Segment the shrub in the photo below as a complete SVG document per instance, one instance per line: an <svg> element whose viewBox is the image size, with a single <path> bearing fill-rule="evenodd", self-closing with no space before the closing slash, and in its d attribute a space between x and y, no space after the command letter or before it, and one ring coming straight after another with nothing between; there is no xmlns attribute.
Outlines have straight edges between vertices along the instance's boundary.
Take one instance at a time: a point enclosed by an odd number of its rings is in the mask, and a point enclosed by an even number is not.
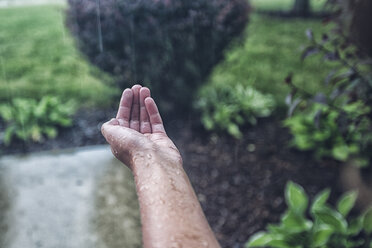
<svg viewBox="0 0 372 248"><path fill-rule="evenodd" d="M105 71L115 75L121 87L125 88L136 82L149 86L154 94L158 99L163 110L171 110L173 106L189 108L192 97L199 85L203 83L214 65L222 59L223 52L231 40L243 31L248 18L248 5L246 0L197 0L193 1L185 0L107 0L103 1L91 0L69 0L68 19L68 25L77 39L80 49L89 59L93 63Z"/></svg>
<svg viewBox="0 0 372 248"><path fill-rule="evenodd" d="M246 247L258 247L291 248L295 247L308 248L342 248L363 247L368 248L372 246L372 242L371 238L372 232L372 207L364 213L348 222L347 218L355 203L357 196L357 192L348 192L343 195L338 202L336 209L326 204L331 191L327 189L319 193L315 198L309 210L310 218L306 215L308 207L308 197L302 187L290 181L286 186L285 197L288 208L285 214L282 216L280 224L275 225L269 224L266 232L260 232L253 235L249 240Z"/></svg>
<svg viewBox="0 0 372 248"><path fill-rule="evenodd" d="M58 133L58 127L67 127L72 125L72 121L71 117L75 111L74 102L72 101L65 103L53 96L44 96L38 103L35 99L19 98L13 99L10 104L4 104L0 105L0 116L6 124L6 128L2 136L3 142L8 146L15 138L25 141L43 142L44 138L44 135L49 138L55 138Z"/></svg>
<svg viewBox="0 0 372 248"><path fill-rule="evenodd" d="M199 98L196 104L196 108L202 113L202 123L207 130L220 131L224 131L236 138L241 138L242 134L239 128L248 124L255 125L258 117L266 117L270 115L275 106L274 98L270 95L264 95L250 86L237 85L233 86L223 84L218 86L213 86L206 87L201 90Z"/></svg>
<svg viewBox="0 0 372 248"><path fill-rule="evenodd" d="M371 162L372 137L371 133L372 127L372 113L370 107L372 103L372 63L364 47L357 41L353 39L354 31L349 28L354 25L353 18L347 17L336 17L337 28L330 33L322 35L321 39L316 39L310 29L306 32L310 42L309 46L303 51L302 59L314 54L322 54L324 59L335 64L334 68L324 80L327 90L311 94L292 83L291 77L287 77L287 82L293 90L286 100L290 107L289 114L295 113L291 118L286 122L295 137L293 142L299 149L314 149L318 157L329 156L344 161L353 158L357 165L366 165ZM349 4L353 1L343 0L341 2ZM312 132L324 134L316 137ZM319 104L324 106L319 109ZM314 117L311 121L309 116ZM305 117L306 113L311 115ZM351 12L351 16L356 14Z"/></svg>

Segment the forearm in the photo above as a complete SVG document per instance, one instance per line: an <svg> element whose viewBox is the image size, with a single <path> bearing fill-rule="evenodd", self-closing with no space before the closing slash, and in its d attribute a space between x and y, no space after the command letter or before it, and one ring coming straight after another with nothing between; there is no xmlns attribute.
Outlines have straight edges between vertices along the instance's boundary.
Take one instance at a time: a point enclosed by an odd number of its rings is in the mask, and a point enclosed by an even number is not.
<svg viewBox="0 0 372 248"><path fill-rule="evenodd" d="M148 155L133 163L132 169L134 174L137 192L139 198L143 233L144 248L157 247L161 248L180 247L210 247L208 248L220 247L213 234L205 217L187 176L182 167L182 163L175 163L169 162L163 159L158 159L154 156Z"/></svg>

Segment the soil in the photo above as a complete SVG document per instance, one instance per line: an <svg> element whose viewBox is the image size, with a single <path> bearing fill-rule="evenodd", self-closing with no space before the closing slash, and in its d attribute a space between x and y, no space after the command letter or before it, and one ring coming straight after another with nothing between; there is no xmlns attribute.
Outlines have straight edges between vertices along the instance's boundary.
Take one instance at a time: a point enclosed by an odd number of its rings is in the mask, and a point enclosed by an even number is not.
<svg viewBox="0 0 372 248"><path fill-rule="evenodd" d="M339 164L334 161L315 161L310 154L297 151L288 147L290 136L279 120L272 118L260 120L257 126L246 128L244 137L240 142L228 136L220 136L208 134L192 120L185 121L179 120L166 121L166 128L170 137L172 138L182 154L184 161L184 167L190 178L207 218L221 243L222 247L242 248L250 235L265 228L268 223L277 222L286 207L284 199L284 188L287 181L292 180L303 186L308 194L312 197L321 190L329 186L332 190L331 202L340 195L339 178ZM82 111L77 114L72 128L61 130L59 137L40 144L18 142L9 147L0 144L0 155L91 145L106 143L100 133L100 127L103 122L114 116L114 110L107 111Z"/></svg>

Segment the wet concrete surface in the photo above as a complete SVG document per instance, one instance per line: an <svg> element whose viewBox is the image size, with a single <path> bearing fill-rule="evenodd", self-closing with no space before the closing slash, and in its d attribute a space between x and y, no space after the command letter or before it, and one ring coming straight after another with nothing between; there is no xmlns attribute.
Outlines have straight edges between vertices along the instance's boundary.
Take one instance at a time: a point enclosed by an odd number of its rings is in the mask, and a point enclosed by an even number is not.
<svg viewBox="0 0 372 248"><path fill-rule="evenodd" d="M133 179L130 171L113 157L108 146L98 146L74 150L66 150L58 152L46 152L24 156L10 156L0 158L0 248L7 248L43 247L52 248L113 248L117 247L134 248L141 247L140 223L138 202L136 197Z"/></svg>

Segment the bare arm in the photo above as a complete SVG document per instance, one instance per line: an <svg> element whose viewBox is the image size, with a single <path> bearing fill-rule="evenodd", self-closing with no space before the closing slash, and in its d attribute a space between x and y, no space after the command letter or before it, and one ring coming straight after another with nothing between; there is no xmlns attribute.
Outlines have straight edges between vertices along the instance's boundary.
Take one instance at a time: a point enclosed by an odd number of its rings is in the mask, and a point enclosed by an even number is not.
<svg viewBox="0 0 372 248"><path fill-rule="evenodd" d="M150 92L148 88L135 85L131 89L127 89L123 92L117 116L102 126L102 133L110 144L114 155L131 169L134 175L140 205L144 248L175 248L182 247L199 248L206 247L211 248L220 247L206 219L187 176L183 169L181 156L175 145L167 136L157 107L154 101L150 96Z"/></svg>

